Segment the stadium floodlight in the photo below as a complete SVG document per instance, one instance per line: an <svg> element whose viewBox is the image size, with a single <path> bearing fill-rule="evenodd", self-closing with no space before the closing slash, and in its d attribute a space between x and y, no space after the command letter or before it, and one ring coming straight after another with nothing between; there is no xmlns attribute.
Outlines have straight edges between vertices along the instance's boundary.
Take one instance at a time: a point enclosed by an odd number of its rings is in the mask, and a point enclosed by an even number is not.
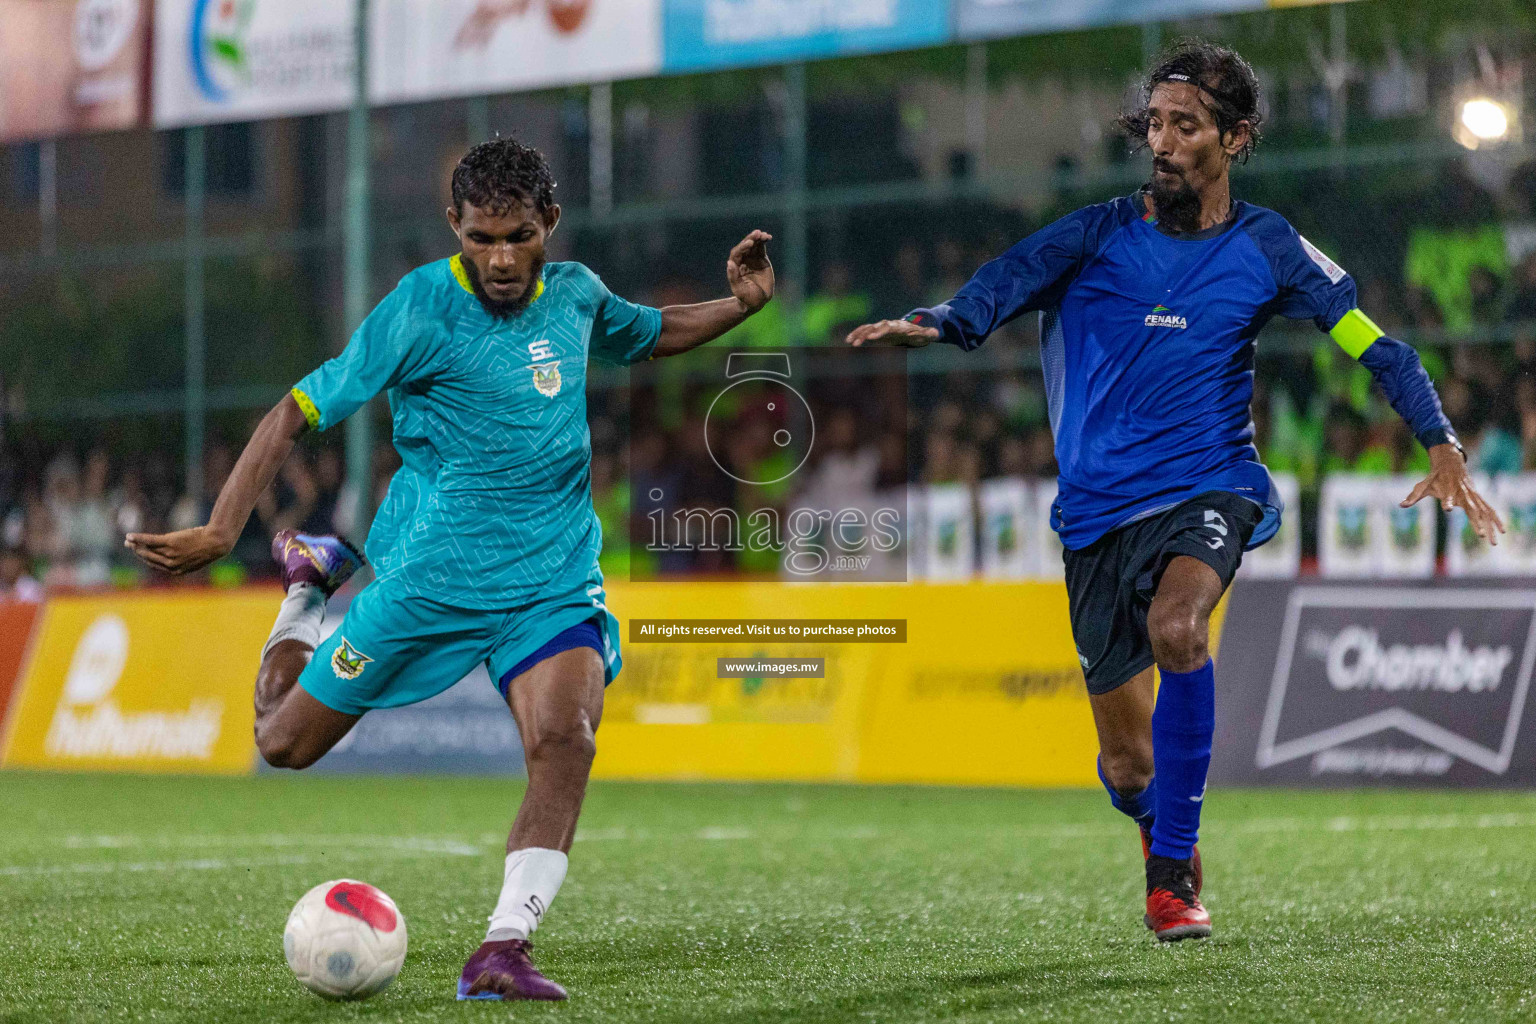
<svg viewBox="0 0 1536 1024"><path fill-rule="evenodd" d="M1509 136L1511 120L1508 105L1486 97L1480 96L1467 99L1461 104L1454 132L1457 142L1469 149L1477 149L1480 145L1501 142Z"/></svg>

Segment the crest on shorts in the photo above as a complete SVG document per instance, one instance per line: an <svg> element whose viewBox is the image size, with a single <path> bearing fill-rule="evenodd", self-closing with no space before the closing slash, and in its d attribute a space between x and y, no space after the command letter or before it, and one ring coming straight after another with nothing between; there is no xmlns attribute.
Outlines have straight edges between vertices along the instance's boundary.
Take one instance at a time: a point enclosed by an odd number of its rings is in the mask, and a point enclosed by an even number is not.
<svg viewBox="0 0 1536 1024"><path fill-rule="evenodd" d="M539 393L549 398L555 397L561 389L562 381L558 361L545 364L532 366L533 380L535 386Z"/></svg>
<svg viewBox="0 0 1536 1024"><path fill-rule="evenodd" d="M373 660L359 651L343 638L331 657L331 666L335 675L340 678L348 680L357 678L362 672L365 666Z"/></svg>

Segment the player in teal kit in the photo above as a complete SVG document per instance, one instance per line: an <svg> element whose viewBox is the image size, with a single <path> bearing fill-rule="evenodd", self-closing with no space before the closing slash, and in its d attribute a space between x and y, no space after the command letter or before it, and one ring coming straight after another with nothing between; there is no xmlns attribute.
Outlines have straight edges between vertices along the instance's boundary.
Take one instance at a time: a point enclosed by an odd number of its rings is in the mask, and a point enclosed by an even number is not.
<svg viewBox="0 0 1536 1024"><path fill-rule="evenodd" d="M727 332L771 300L775 283L763 232L754 231L731 250L726 267L732 298L656 310L622 300L580 263L544 263L545 243L560 221L552 174L540 152L499 138L473 148L454 170L449 218L462 252L409 273L360 326L343 352L301 380L258 426L203 527L162 535L130 534L125 543L149 564L172 573L192 572L227 554L301 433L330 428L385 391L393 414L393 438L403 462L372 525L365 550L378 576L355 597L337 630L320 642L325 601L364 561L343 539L284 532L273 540L287 594L262 657L255 693L257 746L274 767L306 768L334 746L368 710L418 702L443 691L483 661L518 723L527 759L529 785L509 836L503 888L484 942L467 963L457 986L460 999L564 999L566 991L533 968L529 940L562 883L591 764L605 687L620 669L617 623L606 607L598 559L602 534L591 504L585 394L588 357L621 365L685 352Z"/></svg>

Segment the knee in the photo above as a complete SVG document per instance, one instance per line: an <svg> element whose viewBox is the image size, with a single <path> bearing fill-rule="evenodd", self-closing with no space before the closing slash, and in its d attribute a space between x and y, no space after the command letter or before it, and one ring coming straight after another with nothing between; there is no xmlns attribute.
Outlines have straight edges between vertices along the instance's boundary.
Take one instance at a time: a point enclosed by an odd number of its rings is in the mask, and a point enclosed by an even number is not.
<svg viewBox="0 0 1536 1024"><path fill-rule="evenodd" d="M595 733L589 716L583 711L572 715L538 723L527 738L526 758L530 761L590 765L596 756Z"/></svg>
<svg viewBox="0 0 1536 1024"><path fill-rule="evenodd" d="M1154 775L1153 755L1151 737L1147 736L1144 741L1117 744L1105 747L1101 752L1099 758L1100 769L1109 786L1122 796L1131 796L1144 791Z"/></svg>
<svg viewBox="0 0 1536 1024"><path fill-rule="evenodd" d="M1208 658L1208 616L1191 602L1161 602L1154 601L1148 615L1148 628L1157 665L1166 671L1191 672L1201 667Z"/></svg>
<svg viewBox="0 0 1536 1024"><path fill-rule="evenodd" d="M265 726L258 722L255 733L256 745L264 761L271 767L297 770L309 767L318 759L318 754L305 749L298 736L289 731Z"/></svg>

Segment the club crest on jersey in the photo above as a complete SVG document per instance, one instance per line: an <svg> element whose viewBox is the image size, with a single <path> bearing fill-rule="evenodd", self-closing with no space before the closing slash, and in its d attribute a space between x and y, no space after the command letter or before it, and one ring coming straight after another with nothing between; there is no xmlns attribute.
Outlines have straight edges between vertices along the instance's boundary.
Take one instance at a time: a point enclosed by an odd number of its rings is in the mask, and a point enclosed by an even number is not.
<svg viewBox="0 0 1536 1024"><path fill-rule="evenodd" d="M331 657L331 666L335 675L340 678L348 680L357 678L362 672L365 666L373 660L359 651L343 638Z"/></svg>
<svg viewBox="0 0 1536 1024"><path fill-rule="evenodd" d="M1174 315L1168 307L1159 304L1145 317L1144 324L1151 327L1166 327L1180 329L1187 329L1187 319L1182 316Z"/></svg>
<svg viewBox="0 0 1536 1024"><path fill-rule="evenodd" d="M534 385L538 392L548 398L554 398L562 388L562 379L558 361L545 364L532 366L533 380Z"/></svg>

